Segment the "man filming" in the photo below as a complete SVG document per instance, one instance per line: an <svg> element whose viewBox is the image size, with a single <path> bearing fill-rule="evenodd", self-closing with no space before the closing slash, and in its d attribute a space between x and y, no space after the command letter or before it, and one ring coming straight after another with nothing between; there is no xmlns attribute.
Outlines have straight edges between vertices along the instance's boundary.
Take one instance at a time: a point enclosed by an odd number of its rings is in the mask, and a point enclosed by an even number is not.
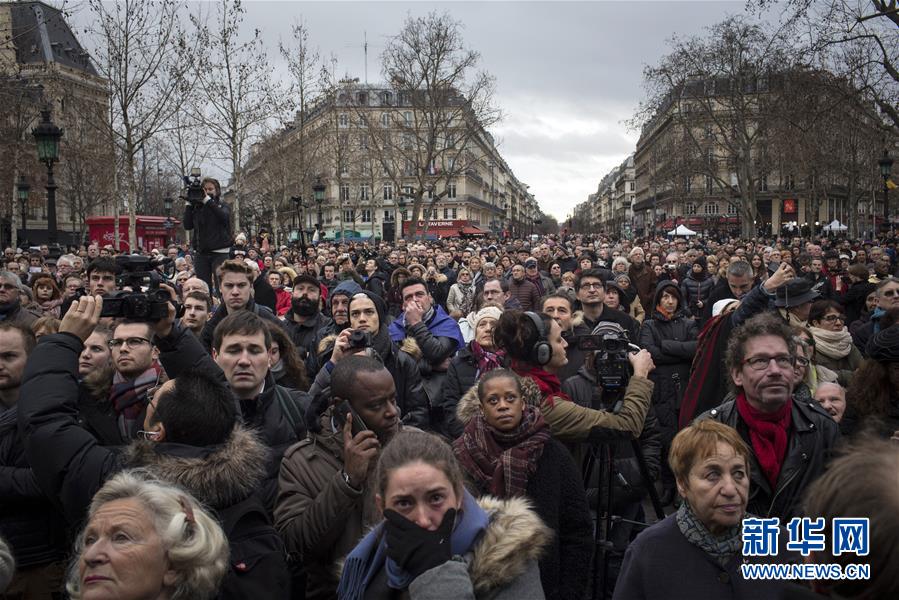
<svg viewBox="0 0 899 600"><path fill-rule="evenodd" d="M232 239L230 207L220 200L221 191L219 182L215 179L207 177L201 181L203 196L199 201L187 201L183 221L184 230L194 231L193 240L196 253L194 261L196 275L215 289L214 279L217 268L229 257Z"/></svg>

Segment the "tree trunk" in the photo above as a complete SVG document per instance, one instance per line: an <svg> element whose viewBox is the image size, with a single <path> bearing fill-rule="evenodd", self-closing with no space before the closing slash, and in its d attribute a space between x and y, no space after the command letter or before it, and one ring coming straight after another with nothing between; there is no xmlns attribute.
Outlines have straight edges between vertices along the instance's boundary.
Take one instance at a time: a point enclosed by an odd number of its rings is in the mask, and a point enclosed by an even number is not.
<svg viewBox="0 0 899 600"><path fill-rule="evenodd" d="M241 167L236 147L232 146L232 171L234 195L233 205L231 207L234 232L239 232L241 228L241 218L240 214L241 200Z"/></svg>

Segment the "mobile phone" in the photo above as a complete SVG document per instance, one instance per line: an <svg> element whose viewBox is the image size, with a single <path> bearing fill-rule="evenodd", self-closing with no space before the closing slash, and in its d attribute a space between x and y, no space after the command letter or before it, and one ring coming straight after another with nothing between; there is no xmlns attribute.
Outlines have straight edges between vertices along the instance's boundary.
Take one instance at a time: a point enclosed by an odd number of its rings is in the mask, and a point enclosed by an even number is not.
<svg viewBox="0 0 899 600"><path fill-rule="evenodd" d="M333 413L335 423L342 429L346 421L346 414L350 413L352 417L351 432L354 437L361 432L369 429L364 421L352 407L347 400L341 400L335 407Z"/></svg>

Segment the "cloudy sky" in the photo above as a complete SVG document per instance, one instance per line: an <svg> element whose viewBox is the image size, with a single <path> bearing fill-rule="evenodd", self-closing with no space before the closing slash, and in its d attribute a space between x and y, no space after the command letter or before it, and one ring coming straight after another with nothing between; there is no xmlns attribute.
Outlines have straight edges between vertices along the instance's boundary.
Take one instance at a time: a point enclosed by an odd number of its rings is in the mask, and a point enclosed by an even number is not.
<svg viewBox="0 0 899 600"><path fill-rule="evenodd" d="M337 60L337 72L364 79L363 35L368 35L368 78L371 83L379 81L379 56L387 39L399 31L407 15L422 16L433 10L446 11L463 24L466 44L482 54L482 67L497 79L497 101L506 119L493 130L504 156L518 178L529 185L544 211L562 219L594 190L602 176L634 150L637 135L624 124L642 98L641 76L643 65L655 63L664 54L667 40L673 35L699 34L703 28L745 9L745 0L715 1L639 0L576 2L381 2L316 2L244 0L247 11L245 25L262 30L273 63L279 64L278 41L289 40L291 24L301 21L309 27L311 43L326 57L333 55Z"/></svg>

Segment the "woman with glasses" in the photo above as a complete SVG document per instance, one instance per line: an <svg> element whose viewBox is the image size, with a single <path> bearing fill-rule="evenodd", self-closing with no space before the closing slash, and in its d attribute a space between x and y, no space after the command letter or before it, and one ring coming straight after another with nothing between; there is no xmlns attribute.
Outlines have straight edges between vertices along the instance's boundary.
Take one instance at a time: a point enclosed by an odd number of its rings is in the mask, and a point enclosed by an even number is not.
<svg viewBox="0 0 899 600"><path fill-rule="evenodd" d="M810 401L814 396L820 383L837 383L837 374L833 371L816 363L815 341L811 334L806 328L799 326L792 327L797 347L794 369L795 375L793 392L795 398L801 401Z"/></svg>
<svg viewBox="0 0 899 600"><path fill-rule="evenodd" d="M854 371L860 366L863 359L860 352L853 343L851 335L847 327L847 317L841 305L833 300L820 300L811 305L808 318L809 330L814 339L816 352L816 363L837 373L838 381L841 385L848 388Z"/></svg>

